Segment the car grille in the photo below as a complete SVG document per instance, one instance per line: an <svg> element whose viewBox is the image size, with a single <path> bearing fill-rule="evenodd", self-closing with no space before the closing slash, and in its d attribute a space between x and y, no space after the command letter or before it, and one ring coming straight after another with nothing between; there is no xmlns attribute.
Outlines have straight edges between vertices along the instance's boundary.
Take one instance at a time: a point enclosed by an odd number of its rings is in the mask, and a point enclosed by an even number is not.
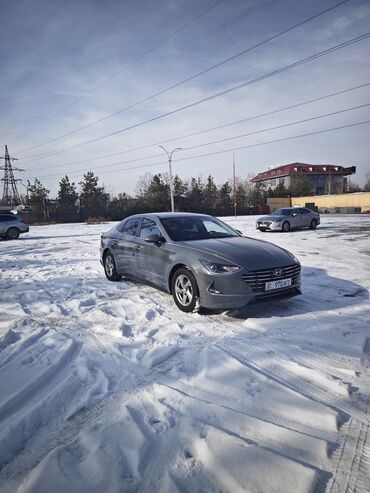
<svg viewBox="0 0 370 493"><path fill-rule="evenodd" d="M258 226L270 226L272 223L272 221L259 221L258 224Z"/></svg>
<svg viewBox="0 0 370 493"><path fill-rule="evenodd" d="M266 282L290 278L292 279L292 285L295 285L297 283L301 268L300 264L293 264L295 265L286 266L279 268L251 271L241 276L244 282L246 282L253 291L264 291L265 285ZM278 274L276 273L277 269L278 270L282 271Z"/></svg>

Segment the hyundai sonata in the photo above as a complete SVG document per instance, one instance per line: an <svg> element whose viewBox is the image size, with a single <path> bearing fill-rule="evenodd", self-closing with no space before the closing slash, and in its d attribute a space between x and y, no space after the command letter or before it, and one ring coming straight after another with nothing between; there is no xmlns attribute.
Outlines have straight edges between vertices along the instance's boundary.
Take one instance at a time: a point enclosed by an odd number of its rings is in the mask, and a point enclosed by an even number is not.
<svg viewBox="0 0 370 493"><path fill-rule="evenodd" d="M293 254L284 249L265 241L248 238L216 218L208 215L185 213L153 213L136 215L127 218L101 236L100 258L108 281L119 281L122 276L157 286L161 289L171 293L178 308L185 312L195 312L201 307L216 309L228 309L241 307L249 303L273 299L286 298L300 294L300 264Z"/></svg>
<svg viewBox="0 0 370 493"><path fill-rule="evenodd" d="M262 231L267 231L265 230L287 232L293 229L306 228L315 229L320 223L320 215L310 209L298 207L287 207L285 208L278 209L269 215L260 217L256 222L256 228Z"/></svg>

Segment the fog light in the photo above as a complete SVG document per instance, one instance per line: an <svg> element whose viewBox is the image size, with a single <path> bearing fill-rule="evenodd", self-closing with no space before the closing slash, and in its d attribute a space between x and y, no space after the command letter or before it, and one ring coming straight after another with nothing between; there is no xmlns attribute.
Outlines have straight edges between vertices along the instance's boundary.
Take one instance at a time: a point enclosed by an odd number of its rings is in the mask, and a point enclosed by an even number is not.
<svg viewBox="0 0 370 493"><path fill-rule="evenodd" d="M209 292L213 294L224 294L221 291L217 290L214 286L214 282L212 282L208 289Z"/></svg>

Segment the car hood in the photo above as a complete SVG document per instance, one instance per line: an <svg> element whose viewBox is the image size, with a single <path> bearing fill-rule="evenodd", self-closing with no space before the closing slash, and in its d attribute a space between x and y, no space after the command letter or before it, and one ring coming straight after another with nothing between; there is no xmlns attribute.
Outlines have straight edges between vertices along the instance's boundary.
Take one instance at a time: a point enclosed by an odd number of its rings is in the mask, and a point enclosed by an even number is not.
<svg viewBox="0 0 370 493"><path fill-rule="evenodd" d="M294 263L293 258L289 252L271 243L246 237L231 237L233 238L208 239L183 242L179 242L179 244L198 251L201 259L201 253L213 255L241 266L248 270L265 269L278 267L286 265L290 265ZM206 260L212 260L205 257L203 258Z"/></svg>
<svg viewBox="0 0 370 493"><path fill-rule="evenodd" d="M270 221L283 220L284 218L288 218L290 216L276 215L270 215L268 216L263 216L257 219L259 220L256 220L262 222L266 221Z"/></svg>

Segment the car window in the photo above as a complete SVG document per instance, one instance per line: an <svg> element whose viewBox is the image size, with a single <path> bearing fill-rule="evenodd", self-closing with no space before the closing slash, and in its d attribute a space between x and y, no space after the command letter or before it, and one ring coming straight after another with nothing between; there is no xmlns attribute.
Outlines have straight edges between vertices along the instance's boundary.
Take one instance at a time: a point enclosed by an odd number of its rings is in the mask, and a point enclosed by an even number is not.
<svg viewBox="0 0 370 493"><path fill-rule="evenodd" d="M301 214L310 214L312 211L308 209L304 208L301 208L299 209Z"/></svg>
<svg viewBox="0 0 370 493"><path fill-rule="evenodd" d="M300 215L300 212L298 208L294 209L292 211L292 216L295 216Z"/></svg>
<svg viewBox="0 0 370 493"><path fill-rule="evenodd" d="M120 231L121 232L124 234L132 236L134 236L136 233L139 222L139 218L131 218L133 219L128 219L123 225Z"/></svg>
<svg viewBox="0 0 370 493"><path fill-rule="evenodd" d="M237 233L230 228L225 224L218 220L207 217L192 216L188 216L184 217L162 218L160 220L171 240L176 241L185 241L206 239L215 238L222 238L238 236Z"/></svg>
<svg viewBox="0 0 370 493"><path fill-rule="evenodd" d="M159 235L161 234L160 230L158 226L155 222L154 220L148 218L144 218L141 225L140 234L140 238L145 239L148 235L153 234L155 233Z"/></svg>
<svg viewBox="0 0 370 493"><path fill-rule="evenodd" d="M203 221L203 223L208 233L212 232L225 233L225 229L220 225L212 221Z"/></svg>
<svg viewBox="0 0 370 493"><path fill-rule="evenodd" d="M277 215L277 216L281 215L285 215L287 216L291 215L292 211L292 209L278 209L271 214L272 215Z"/></svg>
<svg viewBox="0 0 370 493"><path fill-rule="evenodd" d="M1 215L0 213L0 222L4 222L13 221L17 219L14 215Z"/></svg>

